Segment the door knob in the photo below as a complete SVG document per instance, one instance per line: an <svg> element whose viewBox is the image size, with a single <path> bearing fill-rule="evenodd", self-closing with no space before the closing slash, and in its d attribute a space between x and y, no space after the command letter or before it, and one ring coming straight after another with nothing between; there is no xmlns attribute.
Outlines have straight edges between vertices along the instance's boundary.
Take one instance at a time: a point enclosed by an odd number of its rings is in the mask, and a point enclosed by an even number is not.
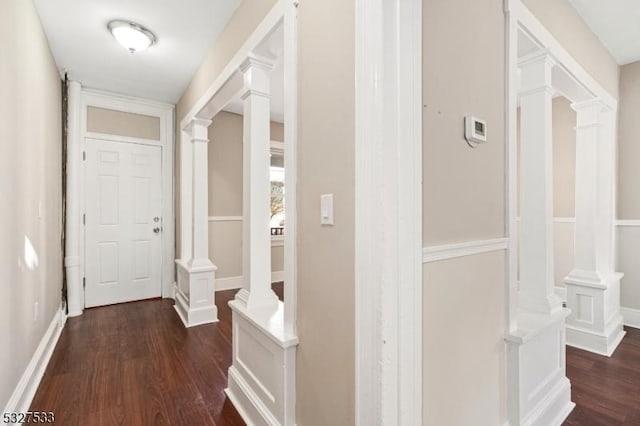
<svg viewBox="0 0 640 426"><path fill-rule="evenodd" d="M153 230L153 232L157 234L160 233L161 230L160 227L155 227Z"/></svg>

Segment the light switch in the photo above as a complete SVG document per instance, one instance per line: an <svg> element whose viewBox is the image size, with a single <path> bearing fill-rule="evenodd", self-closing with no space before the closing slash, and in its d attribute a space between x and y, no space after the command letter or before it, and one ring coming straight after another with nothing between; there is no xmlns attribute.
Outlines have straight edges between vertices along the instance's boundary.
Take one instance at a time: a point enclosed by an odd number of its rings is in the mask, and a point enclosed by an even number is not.
<svg viewBox="0 0 640 426"><path fill-rule="evenodd" d="M321 213L321 225L334 225L333 210L333 194L323 194L320 201Z"/></svg>

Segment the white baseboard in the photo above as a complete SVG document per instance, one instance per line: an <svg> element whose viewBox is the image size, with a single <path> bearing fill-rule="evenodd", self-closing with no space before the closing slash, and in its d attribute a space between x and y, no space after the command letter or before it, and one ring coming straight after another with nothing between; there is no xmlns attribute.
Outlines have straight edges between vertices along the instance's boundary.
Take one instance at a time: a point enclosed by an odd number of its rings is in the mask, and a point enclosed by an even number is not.
<svg viewBox="0 0 640 426"><path fill-rule="evenodd" d="M623 322L625 326L636 328L640 329L640 310L631 308L621 307L620 311L623 317Z"/></svg>
<svg viewBox="0 0 640 426"><path fill-rule="evenodd" d="M273 283L280 282L284 281L284 271L274 271L276 272L272 272L272 276L271 281Z"/></svg>
<svg viewBox="0 0 640 426"><path fill-rule="evenodd" d="M45 333L5 407L3 412L24 412L28 411L61 333L63 327L66 321L66 313L62 312L62 305L60 311L56 312L50 324Z"/></svg>
<svg viewBox="0 0 640 426"><path fill-rule="evenodd" d="M243 282L243 276L234 276L233 277L217 278L215 280L215 290L218 291L231 290L238 289L242 288ZM284 281L284 271L273 271L271 281L272 283Z"/></svg>
<svg viewBox="0 0 640 426"><path fill-rule="evenodd" d="M215 291L220 291L237 289L242 288L243 282L243 276L233 276L235 277L217 278L215 280Z"/></svg>

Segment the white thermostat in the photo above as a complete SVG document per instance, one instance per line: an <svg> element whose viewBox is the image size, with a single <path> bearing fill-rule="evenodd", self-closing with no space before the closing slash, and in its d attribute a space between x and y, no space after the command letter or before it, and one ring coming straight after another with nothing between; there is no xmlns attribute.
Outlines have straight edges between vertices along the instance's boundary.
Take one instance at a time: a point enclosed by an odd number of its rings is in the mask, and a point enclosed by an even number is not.
<svg viewBox="0 0 640 426"><path fill-rule="evenodd" d="M482 143L487 141L487 134L486 129L487 125L485 121L472 116L465 116L465 138L469 144L469 145L473 147L477 144Z"/></svg>

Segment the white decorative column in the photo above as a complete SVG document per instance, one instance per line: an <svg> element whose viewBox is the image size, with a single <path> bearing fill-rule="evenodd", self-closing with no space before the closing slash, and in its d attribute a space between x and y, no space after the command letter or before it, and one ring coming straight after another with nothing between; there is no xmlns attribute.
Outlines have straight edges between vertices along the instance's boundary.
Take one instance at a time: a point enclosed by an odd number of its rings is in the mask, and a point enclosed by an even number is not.
<svg viewBox="0 0 640 426"><path fill-rule="evenodd" d="M571 312L567 320L567 344L601 354L610 356L624 336L622 317L620 313L620 280L623 274L614 272L613 262L614 220L614 134L613 130L615 115L601 100L594 99L571 105L577 113L576 140L576 185L575 212L576 216L574 268L565 279L567 290L567 305Z"/></svg>
<svg viewBox="0 0 640 426"><path fill-rule="evenodd" d="M552 130L552 72L555 62L549 52L545 50L523 58L519 62L521 73L521 88L519 94L521 113L520 154L520 207L521 217L520 240L520 282L518 320L518 328L507 336L508 348L510 415L511 424L544 426L560 424L575 406L570 400L570 383L566 376L565 361L565 319L568 313L554 292L553 273L553 221Z"/></svg>
<svg viewBox="0 0 640 426"><path fill-rule="evenodd" d="M244 76L243 111L243 288L235 297L250 309L257 307L276 307L278 298L271 288L271 239L269 231L270 207L270 73L274 66L272 60L250 55L241 66L240 70Z"/></svg>
<svg viewBox="0 0 640 426"><path fill-rule="evenodd" d="M209 120L194 118L185 130L189 137L191 145L191 159L186 158L181 163L181 179L187 179L191 181L191 191L181 195L181 212L191 226L191 230L187 230L184 221L181 229L189 235L188 240L183 240L181 258L177 262L178 287L176 291L176 310L187 327L218 321L217 310L214 300L216 266L212 263L208 256L208 157L207 152ZM191 248L185 246L187 242L191 242Z"/></svg>
<svg viewBox="0 0 640 426"><path fill-rule="evenodd" d="M298 339L285 330L284 319L284 306L271 289L271 244L269 228L270 206L270 74L274 61L250 55L243 63L239 70L243 75L244 79L243 178L243 287L229 304L232 310L233 343L232 365L229 369L227 394L247 424L264 425L295 425L295 362Z"/></svg>
<svg viewBox="0 0 640 426"><path fill-rule="evenodd" d="M521 218L520 237L520 283L519 306L527 310L550 315L562 307L561 301L554 292L553 234L553 182L552 99L554 91L551 85L552 58L545 52L520 64L522 83L520 95L521 123L520 144L520 211Z"/></svg>
<svg viewBox="0 0 640 426"><path fill-rule="evenodd" d="M68 312L69 317L81 315L84 307L84 301L80 265L80 248L81 228L82 224L80 210L80 187L81 147L81 111L82 107L81 96L81 84L76 81L70 81L68 87L67 148L66 171L66 193L65 260Z"/></svg>

